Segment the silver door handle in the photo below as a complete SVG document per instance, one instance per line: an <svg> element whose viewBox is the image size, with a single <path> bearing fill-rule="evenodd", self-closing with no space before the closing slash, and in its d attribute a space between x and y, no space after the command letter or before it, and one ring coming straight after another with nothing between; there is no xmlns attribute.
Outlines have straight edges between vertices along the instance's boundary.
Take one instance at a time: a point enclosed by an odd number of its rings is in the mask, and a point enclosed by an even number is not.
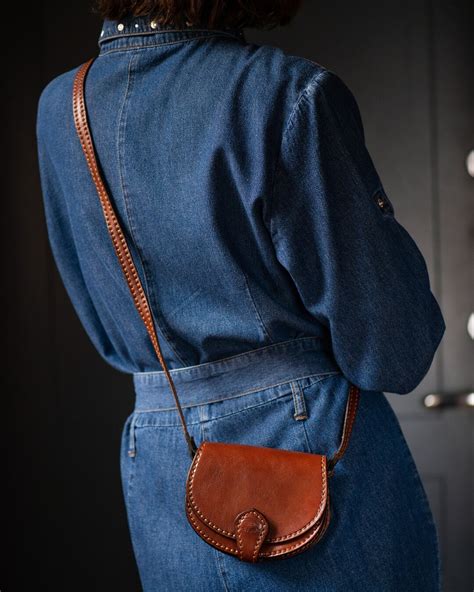
<svg viewBox="0 0 474 592"><path fill-rule="evenodd" d="M474 408L474 392L445 393L428 393L423 399L423 404L426 409L440 409L456 407Z"/></svg>

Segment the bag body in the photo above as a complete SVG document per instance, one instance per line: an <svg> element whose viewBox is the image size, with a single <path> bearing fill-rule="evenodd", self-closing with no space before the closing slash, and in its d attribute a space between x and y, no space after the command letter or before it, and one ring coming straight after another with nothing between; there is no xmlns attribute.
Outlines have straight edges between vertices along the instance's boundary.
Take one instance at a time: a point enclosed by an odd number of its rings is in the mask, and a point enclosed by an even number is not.
<svg viewBox="0 0 474 592"><path fill-rule="evenodd" d="M132 541L144 592L167 590L175 592L249 592L259 589L293 592L400 592L439 592L437 536L428 504L414 464L393 412L382 392L362 391L359 411L349 447L330 480L331 521L322 539L315 545L287 560L250 563L241 561L234 555L218 551L194 534L185 513L186 478L190 467L190 460L183 442L179 419L162 372L135 373L136 407L123 429L122 454L122 479ZM349 382L320 350L318 339L297 339L268 348L175 372L174 379L183 400L184 413L192 434L197 441L225 442L331 456L337 450ZM299 502L292 499L292 505L298 510Z"/></svg>
<svg viewBox="0 0 474 592"><path fill-rule="evenodd" d="M326 531L330 521L330 514L327 466L326 455L298 452L267 447L204 441L199 447L188 474L186 493L186 511L189 522L200 537L217 549L249 562L256 562L263 559L279 559L292 556L303 551L320 540Z"/></svg>

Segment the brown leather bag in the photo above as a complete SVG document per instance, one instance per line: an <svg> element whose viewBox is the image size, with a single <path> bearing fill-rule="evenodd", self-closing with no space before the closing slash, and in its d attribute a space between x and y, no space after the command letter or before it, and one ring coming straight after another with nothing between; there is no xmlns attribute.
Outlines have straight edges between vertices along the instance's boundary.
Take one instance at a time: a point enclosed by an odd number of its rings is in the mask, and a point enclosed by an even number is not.
<svg viewBox="0 0 474 592"><path fill-rule="evenodd" d="M240 444L203 441L198 448L188 430L173 380L162 355L149 304L120 225L113 208L100 172L88 123L84 94L84 82L93 58L80 67L74 80L73 95L73 110L75 125L102 208L106 224L133 300L151 340L156 355L170 385L192 461L187 477L185 506L187 518L195 531L204 541L219 550L249 563L265 559L285 558L302 552L320 540L326 531L330 521L329 478L348 445L359 401L359 388L350 384L340 446L331 460L324 455Z"/></svg>

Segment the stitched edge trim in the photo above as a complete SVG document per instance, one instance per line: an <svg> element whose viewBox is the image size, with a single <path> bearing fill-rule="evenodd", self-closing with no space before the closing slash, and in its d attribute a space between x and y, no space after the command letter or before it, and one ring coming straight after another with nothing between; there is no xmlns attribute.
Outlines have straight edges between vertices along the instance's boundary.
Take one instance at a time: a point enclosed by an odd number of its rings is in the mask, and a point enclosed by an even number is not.
<svg viewBox="0 0 474 592"><path fill-rule="evenodd" d="M354 385L351 385L349 389L349 406L346 412L343 428L343 440L341 443L339 448L334 456L329 461L330 469L329 474L330 476L334 473L335 466L344 455L348 447L352 433L353 428L360 399L360 389Z"/></svg>
<svg viewBox="0 0 474 592"><path fill-rule="evenodd" d="M275 557L282 555L289 557L302 552L320 541L324 535L328 527L331 516L329 502L326 507L326 514L324 522L321 523L320 528L315 528L310 535L298 543L280 550L260 553L260 557L264 558Z"/></svg>
<svg viewBox="0 0 474 592"><path fill-rule="evenodd" d="M254 550L252 556L252 561L255 561L258 553L261 546L262 540L268 532L268 522L262 518L260 514L254 510L252 510L244 513L236 524L236 528L237 544L239 550L239 554L242 558L242 551L243 547L241 535L241 531L240 527L242 523L249 514L254 514L258 520L264 527L261 531L257 540L255 544Z"/></svg>
<svg viewBox="0 0 474 592"><path fill-rule="evenodd" d="M198 506L194 498L193 492L194 480L204 448L208 442L204 441L199 447L193 460L187 480L187 495L192 508L203 522L217 532L235 540L236 534L221 528L206 518ZM327 501L327 481L326 460L326 456L321 456L321 463L322 485L321 498L319 506L315 515L309 522L299 529L287 535L271 538L267 538L265 542L270 543L283 542L303 533L317 523L321 517L322 511ZM310 454L308 453L300 453L303 454Z"/></svg>
<svg viewBox="0 0 474 592"><path fill-rule="evenodd" d="M214 360L182 368L175 368L171 370L172 375L176 375L182 372L204 368L219 363L219 364L231 362L239 358L262 353L270 348L273 348L278 351L284 347L296 347L300 342L316 340L321 343L322 336L310 335L276 342L249 350ZM140 382L144 379L146 380L148 376L157 375L163 375L163 371L147 371L145 372L134 372L133 376L137 378ZM335 369L328 372L333 372L340 373L340 370ZM314 375L328 373L326 372L319 372ZM304 349L296 352L309 351ZM287 353L287 350L282 353Z"/></svg>
<svg viewBox="0 0 474 592"><path fill-rule="evenodd" d="M326 507L326 513L324 522L315 526L311 533L307 537L295 544L275 551L265 552L259 552L259 558L269 558L284 555L289 557L302 552L313 545L320 541L324 535L330 522L331 513L328 499L328 503ZM239 555L239 551L234 548L226 546L216 541L204 532L200 527L193 513L193 509L188 500L186 506L187 512L187 516L194 530L208 543L224 551L234 555Z"/></svg>
<svg viewBox="0 0 474 592"><path fill-rule="evenodd" d="M172 45L180 43L187 43L198 40L211 38L229 36L227 35L216 34L214 35L203 35L195 36L190 38L178 40L167 42L160 42L153 44L142 44L138 43L126 44L122 46L116 48L106 49L103 47L101 47L98 57L108 55L117 52L121 52L135 50L146 50L146 49ZM115 41L108 37L107 41ZM236 36L235 39L240 40Z"/></svg>
<svg viewBox="0 0 474 592"><path fill-rule="evenodd" d="M202 530L196 520L193 513L193 509L191 505L188 500L187 505L187 515L193 527L198 533L200 536L211 543L215 546L219 548L235 555L239 553L236 549L221 544L213 539Z"/></svg>

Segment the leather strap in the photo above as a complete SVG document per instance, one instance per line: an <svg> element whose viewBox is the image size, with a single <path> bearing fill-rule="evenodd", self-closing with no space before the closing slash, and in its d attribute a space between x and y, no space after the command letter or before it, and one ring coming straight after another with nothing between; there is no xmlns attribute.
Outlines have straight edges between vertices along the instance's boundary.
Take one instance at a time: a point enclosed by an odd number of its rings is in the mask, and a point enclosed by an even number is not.
<svg viewBox="0 0 474 592"><path fill-rule="evenodd" d="M84 84L86 75L95 57L81 66L76 75L73 87L73 109L75 125L88 166L90 172L99 197L106 223L112 242L137 310L145 326L157 357L162 367L170 386L179 414L182 427L191 457L195 454L197 447L194 440L188 431L175 386L164 359L154 325L152 313L144 290L125 238L111 202L99 170L88 122L84 94Z"/></svg>
<svg viewBox="0 0 474 592"><path fill-rule="evenodd" d="M332 476L335 466L345 453L348 446L354 423L360 399L360 389L354 385L351 384L349 390L348 398L345 411L344 424L343 422L341 442L336 452L327 462L328 475Z"/></svg>
<svg viewBox="0 0 474 592"><path fill-rule="evenodd" d="M157 357L169 383L179 415L182 427L191 457L193 458L197 449L194 439L189 433L176 389L162 354L151 311L148 300L140 279L123 232L113 207L100 172L91 135L87 116L84 93L85 78L89 69L95 58L91 58L79 68L74 80L73 89L73 112L75 125L93 182L96 188L109 234L136 308L145 326ZM358 406L360 392L358 387L351 385L349 391L347 402L340 446L334 456L328 460L328 468L331 474L336 464L343 456L348 446Z"/></svg>

